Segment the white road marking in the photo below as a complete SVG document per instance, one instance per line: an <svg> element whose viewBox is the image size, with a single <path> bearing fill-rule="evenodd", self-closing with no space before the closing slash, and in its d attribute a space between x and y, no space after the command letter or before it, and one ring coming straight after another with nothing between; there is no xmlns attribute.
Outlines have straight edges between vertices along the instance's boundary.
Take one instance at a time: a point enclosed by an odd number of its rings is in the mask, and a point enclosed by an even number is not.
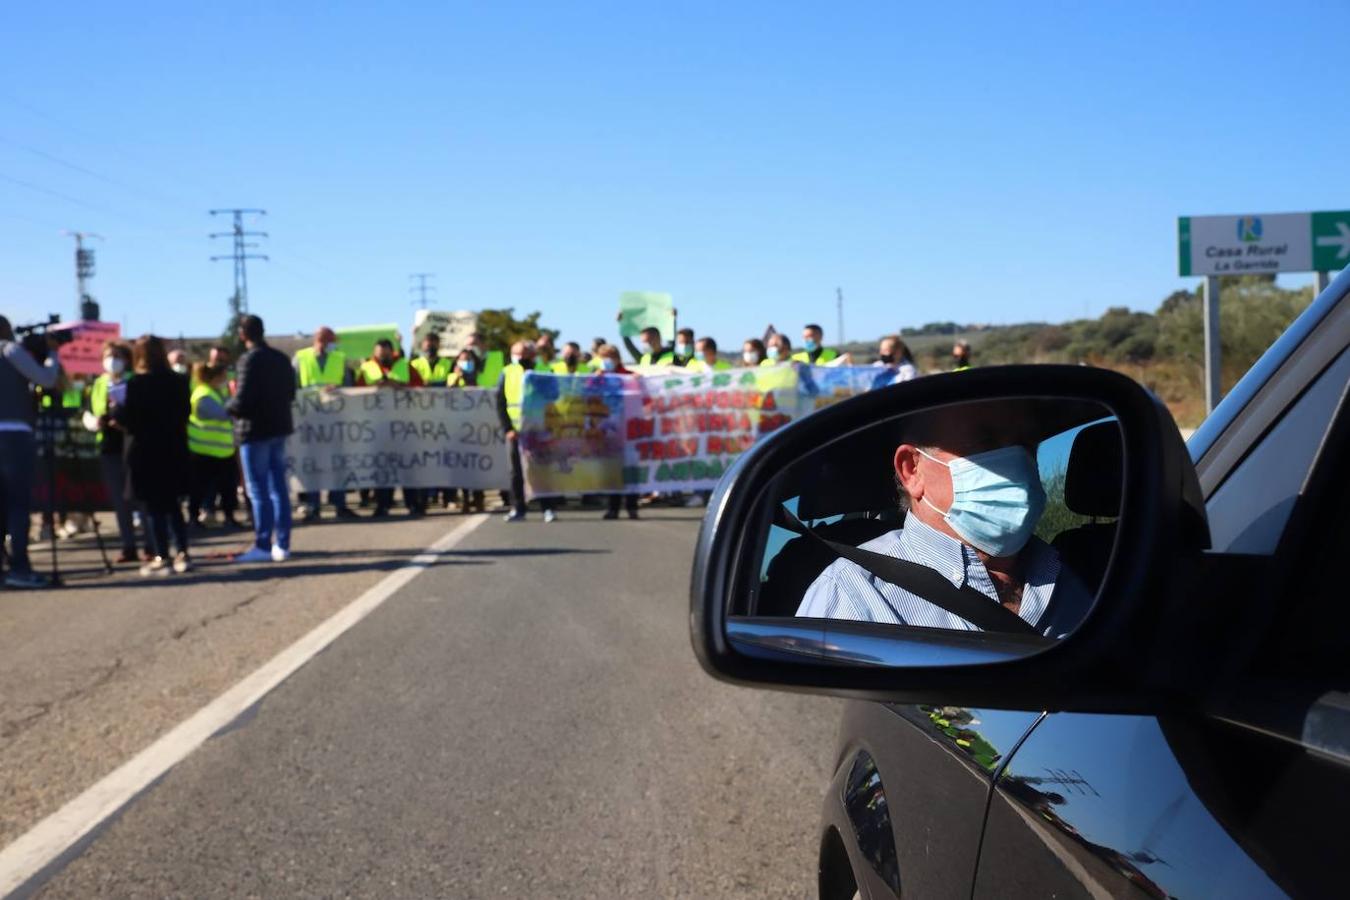
<svg viewBox="0 0 1350 900"><path fill-rule="evenodd" d="M457 544L489 518L484 514L465 521L274 657L235 685L0 851L0 897L5 897L24 886L58 860L87 835L129 804L135 797L262 698Z"/></svg>

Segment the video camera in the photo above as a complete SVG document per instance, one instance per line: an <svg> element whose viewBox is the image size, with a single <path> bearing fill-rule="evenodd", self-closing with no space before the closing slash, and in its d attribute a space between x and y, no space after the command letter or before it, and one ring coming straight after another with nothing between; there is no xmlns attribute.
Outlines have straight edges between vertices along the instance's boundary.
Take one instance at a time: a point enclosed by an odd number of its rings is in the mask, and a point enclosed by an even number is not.
<svg viewBox="0 0 1350 900"><path fill-rule="evenodd" d="M53 326L59 325L61 320L58 314L50 314L45 322L34 323L15 327L13 330L22 347L40 363L45 362L49 354L51 348L61 346L73 340L75 335L71 330L51 330Z"/></svg>

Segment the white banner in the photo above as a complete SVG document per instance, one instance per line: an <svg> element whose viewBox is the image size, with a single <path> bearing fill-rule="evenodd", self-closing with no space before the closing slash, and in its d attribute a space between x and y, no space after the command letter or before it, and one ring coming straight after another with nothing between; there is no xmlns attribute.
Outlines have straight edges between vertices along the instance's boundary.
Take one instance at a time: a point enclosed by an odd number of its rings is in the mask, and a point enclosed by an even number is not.
<svg viewBox="0 0 1350 900"><path fill-rule="evenodd" d="M489 388L348 388L325 391L316 388L299 392L293 407L295 431L286 444L291 486L296 491L341 490L383 487L509 489L510 473L509 454L497 410L497 391Z"/></svg>

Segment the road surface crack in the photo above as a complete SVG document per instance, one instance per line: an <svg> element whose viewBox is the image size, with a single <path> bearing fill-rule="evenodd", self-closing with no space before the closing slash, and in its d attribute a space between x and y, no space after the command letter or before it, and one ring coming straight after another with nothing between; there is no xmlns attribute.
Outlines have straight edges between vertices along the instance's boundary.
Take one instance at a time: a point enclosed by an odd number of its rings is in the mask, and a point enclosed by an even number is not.
<svg viewBox="0 0 1350 900"><path fill-rule="evenodd" d="M10 740L31 727L57 707L83 697L110 682L123 667L123 658L119 656L110 664L95 670L95 675L91 680L51 700L37 701L31 704L32 711L25 715L0 723L0 739Z"/></svg>

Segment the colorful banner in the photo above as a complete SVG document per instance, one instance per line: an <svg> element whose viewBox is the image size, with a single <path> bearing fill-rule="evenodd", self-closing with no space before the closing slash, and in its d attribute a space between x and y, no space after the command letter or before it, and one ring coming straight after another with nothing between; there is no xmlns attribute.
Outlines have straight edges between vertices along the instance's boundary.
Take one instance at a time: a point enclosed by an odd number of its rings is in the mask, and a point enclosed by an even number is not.
<svg viewBox="0 0 1350 900"><path fill-rule="evenodd" d="M335 490L382 487L508 489L510 480L509 455L497 408L497 391L486 388L395 388L383 387L300 391L293 406L295 431L286 443L291 486L298 491Z"/></svg>
<svg viewBox="0 0 1350 900"><path fill-rule="evenodd" d="M120 339L120 324L113 322L86 321L56 325L50 331L67 331L73 335L73 339L57 349L58 359L67 374L73 376L96 376L102 373L102 349L105 342Z"/></svg>
<svg viewBox="0 0 1350 900"><path fill-rule="evenodd" d="M521 452L529 496L592 493L684 492L711 489L735 459L761 437L822 406L870 389L878 380L878 368L832 368L786 365L771 367L692 373L677 370L662 375L613 375L561 376L531 373L525 379Z"/></svg>

